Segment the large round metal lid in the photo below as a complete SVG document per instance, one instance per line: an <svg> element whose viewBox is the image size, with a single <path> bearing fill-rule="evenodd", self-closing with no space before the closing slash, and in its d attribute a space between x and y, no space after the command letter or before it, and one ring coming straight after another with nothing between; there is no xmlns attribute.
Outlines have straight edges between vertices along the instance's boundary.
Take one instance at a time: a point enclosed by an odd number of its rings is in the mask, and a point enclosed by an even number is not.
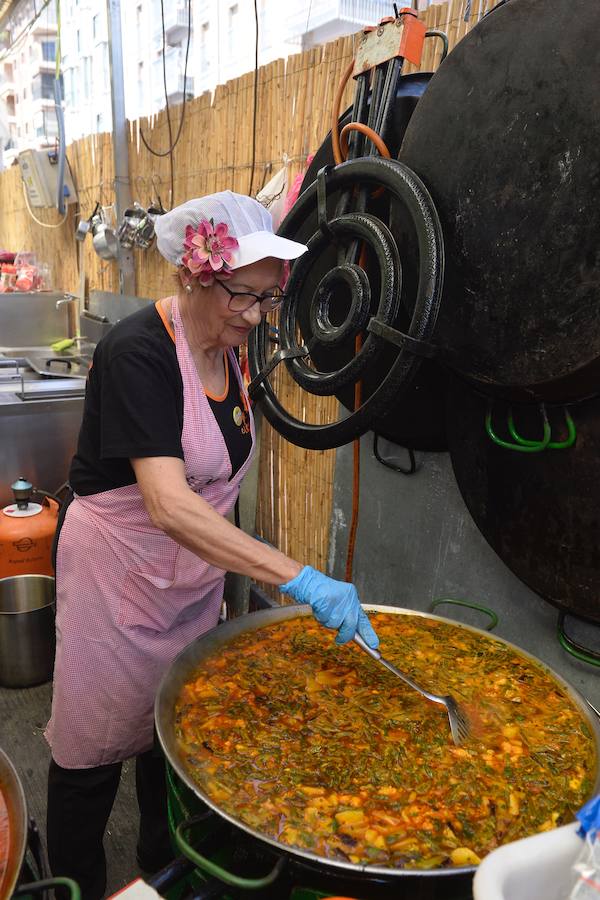
<svg viewBox="0 0 600 900"><path fill-rule="evenodd" d="M498 438L514 444L509 431L510 406L498 401L490 407L487 400L456 379L450 386L448 400L448 439L453 468L460 491L474 521L488 542L511 571L541 597L566 612L600 624L600 513L596 486L600 479L600 399L596 398L571 407L570 412L576 428L575 446L532 453L502 448L491 440L486 431L485 420L489 408L492 414L491 427ZM513 424L521 438L538 440L542 435L542 411L536 406L512 406ZM565 412L561 407L547 410L554 444L567 439Z"/></svg>
<svg viewBox="0 0 600 900"><path fill-rule="evenodd" d="M599 392L600 320L597 309L600 292L600 229L598 127L600 120L600 52L600 3L581 0L510 0L487 15L456 47L437 71L409 122L399 158L424 180L438 208L446 242L446 287L436 331L440 343L453 349L452 365L490 390L528 388L533 394L548 400L580 399Z"/></svg>

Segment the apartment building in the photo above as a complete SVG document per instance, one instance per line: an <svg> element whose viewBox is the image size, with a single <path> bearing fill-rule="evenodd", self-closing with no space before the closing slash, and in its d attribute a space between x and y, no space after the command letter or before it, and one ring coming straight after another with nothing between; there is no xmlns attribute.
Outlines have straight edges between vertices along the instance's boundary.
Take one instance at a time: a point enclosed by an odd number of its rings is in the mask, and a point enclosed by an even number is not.
<svg viewBox="0 0 600 900"><path fill-rule="evenodd" d="M35 7L33 0L21 0L12 11L12 15L5 17L0 23L0 130L3 134L3 166L11 166L20 149L49 147L54 144L58 131L55 109L54 86L57 43L57 30L54 4L48 5L34 23Z"/></svg>
<svg viewBox="0 0 600 900"><path fill-rule="evenodd" d="M165 79L163 73L163 32L160 0L129 0L121 5L123 41L123 54L126 110L128 118L132 120L158 112L165 106ZM164 15L166 92L170 106L183 102L184 93L189 98L195 96L193 67L194 49L193 16L190 41L188 69L184 85L185 58L188 32L188 0L163 0ZM196 1L192 0L192 12Z"/></svg>
<svg viewBox="0 0 600 900"><path fill-rule="evenodd" d="M376 23L384 16L393 14L393 4L387 0L284 0L258 0L259 66L345 35L354 33L366 24ZM194 64L195 91L197 95L253 69L255 56L255 16L253 0L193 0L195 45Z"/></svg>
<svg viewBox="0 0 600 900"><path fill-rule="evenodd" d="M61 43L62 57L61 66L64 78L65 98L65 127L68 144L86 134L111 130L112 121L107 16L106 0L61 0Z"/></svg>
<svg viewBox="0 0 600 900"><path fill-rule="evenodd" d="M164 20L166 94L171 105L181 104L185 94L189 99L254 69L255 49L255 16L253 0L163 0L162 9L160 0L121 0L125 104L127 117L133 120L156 113L166 106L163 70L163 14ZM54 78L57 41L56 0L0 0L0 140L4 155L4 166L11 164L21 149L53 146L57 131L54 97ZM61 0L61 68L64 80L65 124L68 144L86 134L111 130L112 124L107 9L107 0ZM284 0L258 0L259 66L356 31L368 23L375 23L393 11L389 0ZM188 34L189 1L191 5L191 32L187 73L184 84L185 57ZM420 0L421 6L430 0Z"/></svg>

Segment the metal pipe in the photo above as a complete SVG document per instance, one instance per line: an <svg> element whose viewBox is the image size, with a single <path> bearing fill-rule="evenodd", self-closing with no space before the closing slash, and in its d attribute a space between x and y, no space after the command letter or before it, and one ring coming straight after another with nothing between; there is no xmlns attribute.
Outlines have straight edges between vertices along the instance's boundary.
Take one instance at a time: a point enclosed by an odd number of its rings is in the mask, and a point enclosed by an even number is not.
<svg viewBox="0 0 600 900"><path fill-rule="evenodd" d="M121 0L106 0L107 5L109 57L110 65L111 101L113 125L113 148L116 212L117 223L121 221L124 211L131 205L132 201L129 173L128 137L125 110L122 36L121 25ZM120 248L118 257L119 273L119 288L121 294L132 295L136 293L133 253L130 249Z"/></svg>
<svg viewBox="0 0 600 900"><path fill-rule="evenodd" d="M56 77L54 83L55 110L58 128L59 143L58 152L57 196L56 201L57 209L60 215L65 215L64 179L66 154L66 137L64 119L64 114L62 104L62 95L60 78Z"/></svg>

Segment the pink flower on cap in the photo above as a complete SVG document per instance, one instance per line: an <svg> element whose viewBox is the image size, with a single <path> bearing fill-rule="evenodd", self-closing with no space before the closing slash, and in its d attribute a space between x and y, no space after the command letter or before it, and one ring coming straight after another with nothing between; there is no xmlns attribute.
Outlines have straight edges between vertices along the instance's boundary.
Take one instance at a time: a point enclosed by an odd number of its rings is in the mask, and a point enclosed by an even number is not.
<svg viewBox="0 0 600 900"><path fill-rule="evenodd" d="M214 282L216 273L222 279L230 278L231 274L232 251L239 246L238 241L235 237L228 235L228 225L220 221L215 227L214 219L201 221L195 229L191 224L186 227L184 246L188 252L182 256L182 263L194 277L197 277L201 285L208 286Z"/></svg>

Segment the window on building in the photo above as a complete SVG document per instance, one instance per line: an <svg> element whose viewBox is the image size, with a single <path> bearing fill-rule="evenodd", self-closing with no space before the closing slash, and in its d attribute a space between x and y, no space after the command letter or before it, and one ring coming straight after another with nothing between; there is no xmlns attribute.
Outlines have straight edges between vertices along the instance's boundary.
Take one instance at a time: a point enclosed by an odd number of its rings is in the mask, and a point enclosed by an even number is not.
<svg viewBox="0 0 600 900"><path fill-rule="evenodd" d="M10 116L14 116L16 114L15 103L15 99L14 95L8 95L6 101L7 114Z"/></svg>
<svg viewBox="0 0 600 900"><path fill-rule="evenodd" d="M23 99L25 100L27 97L27 88L25 87L23 87Z"/></svg>
<svg viewBox="0 0 600 900"><path fill-rule="evenodd" d="M6 81L12 82L14 78L13 71L13 67L11 63L6 63L4 66L4 77Z"/></svg>
<svg viewBox="0 0 600 900"><path fill-rule="evenodd" d="M49 73L37 73L32 80L32 95L33 99L54 99L54 86L55 78L53 74ZM63 79L61 74L60 82L61 90L61 97L64 97Z"/></svg>
<svg viewBox="0 0 600 900"><path fill-rule="evenodd" d="M96 39L98 35L99 19L99 15L97 14L93 16L92 21L92 31L93 39Z"/></svg>
<svg viewBox="0 0 600 900"><path fill-rule="evenodd" d="M58 135L58 127L55 112L45 110L37 113L34 117L34 127L36 137L43 138L48 142L54 140Z"/></svg>
<svg viewBox="0 0 600 900"><path fill-rule="evenodd" d="M29 50L29 54L30 60L34 59L34 58L36 54L36 45L32 43L30 46Z"/></svg>
<svg viewBox="0 0 600 900"><path fill-rule="evenodd" d="M200 55L201 67L203 71L208 70L210 66L210 51L209 47L210 31L210 23L207 21L202 23L200 30Z"/></svg>
<svg viewBox="0 0 600 900"><path fill-rule="evenodd" d="M83 94L84 100L89 101L91 98L92 83L91 74L92 69L90 56L82 58L83 82Z"/></svg>
<svg viewBox="0 0 600 900"><path fill-rule="evenodd" d="M56 41L42 41L41 45L42 47L42 55L44 61L54 62L56 58Z"/></svg>
<svg viewBox="0 0 600 900"><path fill-rule="evenodd" d="M78 55L81 51L81 45L80 32L78 29L76 32L76 43Z"/></svg>
<svg viewBox="0 0 600 900"><path fill-rule="evenodd" d="M137 115L143 115L145 94L144 73L144 61L139 61L137 69L137 102L138 108Z"/></svg>
<svg viewBox="0 0 600 900"><path fill-rule="evenodd" d="M100 133L103 129L103 117L102 113L98 113L96 116L96 133Z"/></svg>
<svg viewBox="0 0 600 900"><path fill-rule="evenodd" d="M228 51L230 55L234 52L236 44L236 36L238 13L238 3L229 6L228 17Z"/></svg>
<svg viewBox="0 0 600 900"><path fill-rule="evenodd" d="M92 78L91 71L89 75L92 93L98 95L109 89L110 82L109 75L109 66L108 43L103 42L96 45L93 56L93 72L95 77Z"/></svg>

